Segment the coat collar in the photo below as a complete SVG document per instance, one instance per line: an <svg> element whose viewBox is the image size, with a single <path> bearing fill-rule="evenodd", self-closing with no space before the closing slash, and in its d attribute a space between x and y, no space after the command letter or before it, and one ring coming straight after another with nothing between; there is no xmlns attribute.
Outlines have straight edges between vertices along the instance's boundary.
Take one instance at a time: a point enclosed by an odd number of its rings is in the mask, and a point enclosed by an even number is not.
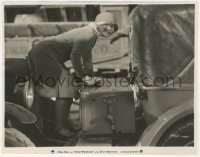
<svg viewBox="0 0 200 157"><path fill-rule="evenodd" d="M89 23L88 26L90 26L95 32L97 36L98 39L99 37L99 33L97 29L96 23L92 22L93 23Z"/></svg>

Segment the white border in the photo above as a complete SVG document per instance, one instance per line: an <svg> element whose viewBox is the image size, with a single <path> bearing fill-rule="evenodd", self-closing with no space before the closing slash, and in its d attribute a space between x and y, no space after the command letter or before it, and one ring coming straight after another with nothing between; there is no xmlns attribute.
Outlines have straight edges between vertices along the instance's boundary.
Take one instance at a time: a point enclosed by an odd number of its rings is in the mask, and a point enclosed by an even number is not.
<svg viewBox="0 0 200 157"><path fill-rule="evenodd" d="M197 85L195 89L195 113L196 125L195 132L197 145L195 147L199 147L199 136L197 136L197 132L198 134L200 129L199 126L199 106L198 107L199 100L200 86L198 80L200 79L199 66L200 59L199 54L199 16L200 8L199 4L199 0L194 1L190 0L185 1L179 0L172 0L166 1L154 0L156 1L148 0L121 1L115 0L107 0L101 1L97 0L77 1L73 0L67 1L44 0L40 1L38 0L30 1L8 0L4 0L0 4L0 17L4 17L3 12L3 5L15 5L19 4L19 5L23 4L27 5L36 4L47 4L45 3L52 4L88 4L86 3L95 4L104 4L102 3L111 4L184 4L196 4L195 21L196 22L195 27L195 85ZM111 151L109 150L118 151L122 150L127 150L136 151L141 149L145 150L144 151L143 155L152 154L157 154L168 155L173 154L192 155L191 152L195 152L194 148L172 147L173 148L150 147L78 147L49 147L27 148L4 148L3 151L1 150L2 153L8 153L13 154L17 153L22 154L31 154L29 153L38 154L51 154L50 150L54 149L56 151L77 151L82 150L87 151L85 150L91 151L106 150ZM1 115L1 120L0 124L2 129L0 135L1 143L1 147L3 147L4 140L4 127L2 122L4 118L4 105L4 47L4 22L3 18L0 18L1 22L0 29L1 42L0 45L1 50L0 65L0 70L1 78L0 76L1 88L0 92L1 100L0 98L1 105L0 109ZM137 156L137 153L131 153L131 155ZM69 155L71 154L65 153L63 155ZM81 155L85 155L84 153L80 153ZM197 151L199 155L199 148ZM79 153L72 153L74 155ZM93 154L87 153L91 155L97 155ZM108 155L110 153L105 153ZM130 155L129 153L125 155Z"/></svg>

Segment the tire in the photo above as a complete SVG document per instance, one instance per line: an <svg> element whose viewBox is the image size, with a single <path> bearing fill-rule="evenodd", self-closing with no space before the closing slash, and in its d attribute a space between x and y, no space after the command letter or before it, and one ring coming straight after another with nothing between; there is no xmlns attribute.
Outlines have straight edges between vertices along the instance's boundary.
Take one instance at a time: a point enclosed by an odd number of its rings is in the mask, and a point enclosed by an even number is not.
<svg viewBox="0 0 200 157"><path fill-rule="evenodd" d="M157 144L157 146L194 146L194 117L190 117L192 116L185 118L178 122L172 125L164 134L160 139Z"/></svg>
<svg viewBox="0 0 200 157"><path fill-rule="evenodd" d="M14 128L5 128L5 147L35 147L35 146L28 137L19 131Z"/></svg>

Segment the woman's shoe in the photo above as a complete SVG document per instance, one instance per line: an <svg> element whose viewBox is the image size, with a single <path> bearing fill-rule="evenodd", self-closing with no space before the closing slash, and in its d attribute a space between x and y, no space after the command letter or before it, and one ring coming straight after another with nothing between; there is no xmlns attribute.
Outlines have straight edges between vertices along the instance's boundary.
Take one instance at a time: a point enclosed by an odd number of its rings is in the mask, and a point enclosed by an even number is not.
<svg viewBox="0 0 200 157"><path fill-rule="evenodd" d="M74 132L79 131L81 130L80 122L79 121L71 120L68 119L66 123L66 126L64 126L68 128L72 131L76 131Z"/></svg>

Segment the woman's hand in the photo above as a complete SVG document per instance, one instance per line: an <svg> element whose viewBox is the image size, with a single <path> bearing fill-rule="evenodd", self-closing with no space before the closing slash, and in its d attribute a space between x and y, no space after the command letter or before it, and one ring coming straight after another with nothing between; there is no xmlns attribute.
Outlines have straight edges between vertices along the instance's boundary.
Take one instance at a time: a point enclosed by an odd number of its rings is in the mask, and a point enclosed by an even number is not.
<svg viewBox="0 0 200 157"><path fill-rule="evenodd" d="M86 85L89 86L99 86L97 85L101 84L102 80L102 78L97 77L93 77L86 75L83 80Z"/></svg>

